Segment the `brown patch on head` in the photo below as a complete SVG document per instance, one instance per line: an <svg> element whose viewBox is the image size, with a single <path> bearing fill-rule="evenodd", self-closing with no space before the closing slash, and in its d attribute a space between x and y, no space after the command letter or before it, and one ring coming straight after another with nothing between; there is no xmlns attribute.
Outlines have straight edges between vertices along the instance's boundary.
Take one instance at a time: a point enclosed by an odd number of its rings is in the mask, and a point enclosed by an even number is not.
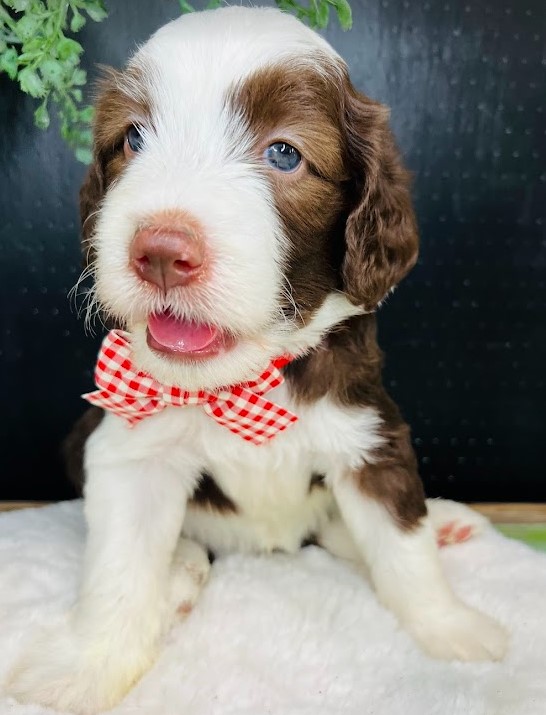
<svg viewBox="0 0 546 715"><path fill-rule="evenodd" d="M200 477L199 482L190 500L190 504L194 507L206 508L222 514L237 513L237 506L220 488L209 473L203 472Z"/></svg>
<svg viewBox="0 0 546 715"><path fill-rule="evenodd" d="M309 64L282 64L257 71L236 88L231 98L233 109L243 116L254 138L255 161L263 163L265 173L271 183L277 210L290 244L285 264L286 288L291 294L303 319L310 316L321 304L326 296L338 287L338 246L342 241L342 229L338 222L345 209L344 183L347 178L342 147L343 140L339 119L339 92L335 91L335 77L340 68L321 56L316 59L325 68L322 74ZM295 147L305 160L292 175L268 167L262 159L264 150L275 141L285 141ZM287 299L285 309L293 315L293 305Z"/></svg>
<svg viewBox="0 0 546 715"><path fill-rule="evenodd" d="M92 240L96 219L96 213L108 188L121 173L129 161L123 150L124 139L128 128L134 123L148 124L150 120L150 106L145 94L141 74L133 67L121 72L107 68L97 87L98 92L95 106L93 160L80 191L80 214L82 229L82 248L86 265L93 260L94 254Z"/></svg>
<svg viewBox="0 0 546 715"><path fill-rule="evenodd" d="M352 302L371 311L404 276L416 261L418 240L409 191L409 176L402 166L388 124L388 110L354 90L343 66L330 58L318 54L313 62L287 62L255 72L235 89L230 97L231 106L244 117L255 139L254 150L256 159L260 161L266 146L281 139L297 148L306 161L294 174L285 174L263 165L272 186L276 207L291 245L284 270L291 294L304 321L321 305L327 294L335 290L343 290Z"/></svg>

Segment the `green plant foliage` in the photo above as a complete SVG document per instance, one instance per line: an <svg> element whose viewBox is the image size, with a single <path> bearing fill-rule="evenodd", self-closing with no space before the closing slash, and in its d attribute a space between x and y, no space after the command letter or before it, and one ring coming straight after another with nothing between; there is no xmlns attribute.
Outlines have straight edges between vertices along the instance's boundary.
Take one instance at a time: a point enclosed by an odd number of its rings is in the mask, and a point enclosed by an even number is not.
<svg viewBox="0 0 546 715"><path fill-rule="evenodd" d="M61 135L80 161L90 164L92 137L90 128L93 116L93 107L83 105L83 89L87 80L86 72L79 65L84 48L72 37L68 37L67 33L75 35L83 28L89 18L98 23L108 15L103 0L0 0L0 71L19 84L21 90L40 102L34 113L35 125L41 129L48 129L50 122L50 110L55 107L59 118ZM335 12L342 29L349 29L352 24L351 8L347 0L275 0L280 9L295 15L315 29L323 29L328 25L331 9ZM178 0L181 12L192 12L196 9L186 0ZM223 0L208 0L207 9L219 7Z"/></svg>
<svg viewBox="0 0 546 715"><path fill-rule="evenodd" d="M92 119L92 107L84 106L82 88L87 82L86 72L79 66L84 47L65 33L78 33L89 19L99 22L108 16L102 0L0 0L0 70L17 82L22 91L40 102L34 113L35 125L41 129L47 129L50 123L50 110L55 107L59 118L61 134L80 160L88 163L91 159L91 140L90 123Z"/></svg>

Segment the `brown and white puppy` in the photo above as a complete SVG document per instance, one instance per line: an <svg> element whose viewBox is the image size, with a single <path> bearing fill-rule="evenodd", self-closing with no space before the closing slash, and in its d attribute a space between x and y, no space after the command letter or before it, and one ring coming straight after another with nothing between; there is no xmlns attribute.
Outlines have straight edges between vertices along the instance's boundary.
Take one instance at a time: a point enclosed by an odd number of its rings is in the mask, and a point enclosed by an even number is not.
<svg viewBox="0 0 546 715"><path fill-rule="evenodd" d="M94 161L81 194L85 247L95 279L97 307L131 334L134 364L158 380L190 389L211 389L250 380L278 355L298 356L285 370L285 383L267 397L297 414L300 421L262 446L250 445L206 416L200 407L169 408L129 429L119 416L87 417L96 427L85 446L86 509L89 531L80 597L65 629L43 637L16 671L10 688L18 697L88 714L115 704L153 661L177 607L191 608L209 568L206 553L294 551L310 539L340 556L366 564L378 596L427 652L439 658L473 660L502 658L507 640L501 626L457 600L442 573L407 427L381 384L381 354L377 346L374 310L416 262L418 239L408 184L388 127L388 110L354 90L344 62L324 40L296 20L275 10L236 7L184 16L159 30L133 57L124 71L106 75L96 109Z"/></svg>

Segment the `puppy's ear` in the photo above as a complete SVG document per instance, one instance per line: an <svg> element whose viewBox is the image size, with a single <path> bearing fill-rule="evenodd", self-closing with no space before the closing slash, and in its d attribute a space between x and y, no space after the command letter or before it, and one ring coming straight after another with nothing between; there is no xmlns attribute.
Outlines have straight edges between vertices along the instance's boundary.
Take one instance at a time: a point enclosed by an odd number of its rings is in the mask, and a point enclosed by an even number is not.
<svg viewBox="0 0 546 715"><path fill-rule="evenodd" d="M409 175L402 165L388 123L388 109L358 93L347 80L344 105L344 118L347 153L353 188L352 207L345 226L345 254L342 267L342 277L344 290L352 302L361 306L372 312L388 293L408 272L416 262L418 251L418 234L409 189Z"/></svg>
<svg viewBox="0 0 546 715"><path fill-rule="evenodd" d="M100 157L95 154L91 165L88 170L80 190L79 197L79 201L81 228L81 244L84 264L85 268L93 260L94 254L92 238L96 221L96 215L105 191L105 182L104 169Z"/></svg>
<svg viewBox="0 0 546 715"><path fill-rule="evenodd" d="M85 266L93 260L94 254L92 239L98 210L101 202L110 183L121 171L125 163L123 155L123 136L128 123L127 117L133 110L140 111L140 107L127 94L126 86L134 79L135 73L123 72L108 67L101 67L101 76L95 87L95 116L93 126L93 159L80 190L80 209L82 248Z"/></svg>

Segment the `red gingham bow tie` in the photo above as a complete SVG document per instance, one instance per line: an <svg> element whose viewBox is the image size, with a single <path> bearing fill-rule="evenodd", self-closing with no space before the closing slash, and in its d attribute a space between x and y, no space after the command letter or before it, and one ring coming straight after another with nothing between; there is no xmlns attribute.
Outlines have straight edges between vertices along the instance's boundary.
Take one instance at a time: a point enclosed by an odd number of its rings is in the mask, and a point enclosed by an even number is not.
<svg viewBox="0 0 546 715"><path fill-rule="evenodd" d="M202 405L205 412L219 423L244 439L258 445L265 442L299 419L293 414L261 396L284 382L280 369L289 362L291 358L279 358L271 362L268 367L256 380L213 391L185 391L179 387L163 385L145 373L137 371L131 361L129 334L119 330L112 330L105 338L100 349L95 370L95 380L98 390L81 396L88 402L123 417L131 426L148 416L158 413L168 406Z"/></svg>

